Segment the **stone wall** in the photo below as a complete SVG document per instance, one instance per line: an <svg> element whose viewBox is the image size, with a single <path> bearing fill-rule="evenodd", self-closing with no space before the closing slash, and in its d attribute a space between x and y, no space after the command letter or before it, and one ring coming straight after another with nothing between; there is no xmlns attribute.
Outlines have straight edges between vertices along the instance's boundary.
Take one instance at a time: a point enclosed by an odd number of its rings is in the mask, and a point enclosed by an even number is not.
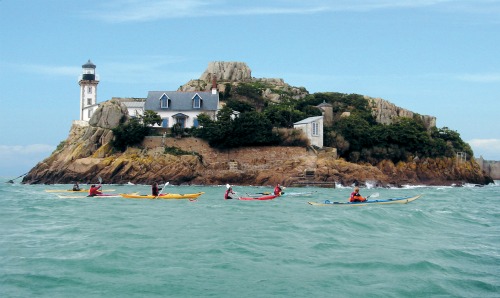
<svg viewBox="0 0 500 298"><path fill-rule="evenodd" d="M218 150L210 147L206 142L196 138L164 138L160 136L149 136L144 139L142 146L147 149L151 149L165 147L176 147L188 152L195 152L201 155L205 163L210 164L218 164L220 167L229 169L231 162L236 162L239 170L244 170L250 167L255 169L255 166L262 165L262 168L270 168L286 163L291 157L302 156L314 156L314 152L308 152L306 148L302 147L280 146L247 147L222 150Z"/></svg>

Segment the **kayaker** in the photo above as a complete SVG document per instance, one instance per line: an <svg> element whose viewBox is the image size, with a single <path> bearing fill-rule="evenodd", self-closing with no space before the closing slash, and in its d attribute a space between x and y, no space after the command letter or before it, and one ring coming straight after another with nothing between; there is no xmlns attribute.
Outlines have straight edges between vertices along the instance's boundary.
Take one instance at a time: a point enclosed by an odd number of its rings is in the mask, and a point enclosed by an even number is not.
<svg viewBox="0 0 500 298"><path fill-rule="evenodd" d="M278 183L275 188L274 191L274 195L279 196L282 194L282 189L279 183Z"/></svg>
<svg viewBox="0 0 500 298"><path fill-rule="evenodd" d="M351 194L350 198L350 202L362 202L366 201L366 198L362 197L359 193L359 187L355 187L353 192Z"/></svg>
<svg viewBox="0 0 500 298"><path fill-rule="evenodd" d="M100 189L102 185L99 185L97 186L93 184L93 186L92 184L89 190L89 195L87 196L91 197L101 194L102 194L102 192L98 190Z"/></svg>
<svg viewBox="0 0 500 298"><path fill-rule="evenodd" d="M75 191L80 191L80 188L78 182L74 182L76 183L74 184L72 190Z"/></svg>
<svg viewBox="0 0 500 298"><path fill-rule="evenodd" d="M154 184L153 182L152 189L152 195L154 196L158 196L159 194L159 190L163 189L162 188L157 186L159 185L155 182Z"/></svg>
<svg viewBox="0 0 500 298"><path fill-rule="evenodd" d="M234 194L236 193L234 191L233 193L232 187L229 187L226 191L224 197L225 200L232 199L234 198L229 195Z"/></svg>

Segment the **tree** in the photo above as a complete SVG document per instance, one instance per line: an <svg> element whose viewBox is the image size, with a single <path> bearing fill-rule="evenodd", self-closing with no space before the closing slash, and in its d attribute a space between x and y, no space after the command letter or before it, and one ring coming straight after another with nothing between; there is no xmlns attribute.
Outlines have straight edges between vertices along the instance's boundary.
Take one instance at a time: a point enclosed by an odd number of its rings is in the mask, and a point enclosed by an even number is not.
<svg viewBox="0 0 500 298"><path fill-rule="evenodd" d="M128 122L121 124L112 130L114 137L112 141L112 146L116 149L121 151L125 151L128 146L136 145L142 142L144 138L149 132L149 128L140 123L139 119L135 118L131 118Z"/></svg>
<svg viewBox="0 0 500 298"><path fill-rule="evenodd" d="M153 126L154 124L161 125L162 120L160 116L155 112L151 110L147 110L143 113L145 114L141 116L140 117L145 127L146 126Z"/></svg>

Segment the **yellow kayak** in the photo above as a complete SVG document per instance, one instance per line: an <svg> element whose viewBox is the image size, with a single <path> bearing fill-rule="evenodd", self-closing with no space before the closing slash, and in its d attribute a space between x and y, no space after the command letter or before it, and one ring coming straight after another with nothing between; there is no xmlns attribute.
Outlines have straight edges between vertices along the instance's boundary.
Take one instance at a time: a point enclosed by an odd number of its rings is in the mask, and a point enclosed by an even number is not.
<svg viewBox="0 0 500 298"><path fill-rule="evenodd" d="M183 194L176 194L172 193L162 194L161 195L157 197L152 195L148 195L128 194L120 194L120 196L124 198L143 199L156 199L154 198L163 199L193 199L197 198L203 194L205 193L203 192L197 192L199 193Z"/></svg>

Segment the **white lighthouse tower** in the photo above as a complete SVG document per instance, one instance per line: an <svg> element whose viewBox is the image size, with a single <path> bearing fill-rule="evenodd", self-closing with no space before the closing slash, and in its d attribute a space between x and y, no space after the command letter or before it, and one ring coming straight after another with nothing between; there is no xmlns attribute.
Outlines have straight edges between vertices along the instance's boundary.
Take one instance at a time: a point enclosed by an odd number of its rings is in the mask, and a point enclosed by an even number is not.
<svg viewBox="0 0 500 298"><path fill-rule="evenodd" d="M97 102L97 86L99 82L99 78L95 72L96 65L92 63L89 58L88 62L82 65L82 74L79 78L80 92L80 120L89 121L93 113L98 107Z"/></svg>

